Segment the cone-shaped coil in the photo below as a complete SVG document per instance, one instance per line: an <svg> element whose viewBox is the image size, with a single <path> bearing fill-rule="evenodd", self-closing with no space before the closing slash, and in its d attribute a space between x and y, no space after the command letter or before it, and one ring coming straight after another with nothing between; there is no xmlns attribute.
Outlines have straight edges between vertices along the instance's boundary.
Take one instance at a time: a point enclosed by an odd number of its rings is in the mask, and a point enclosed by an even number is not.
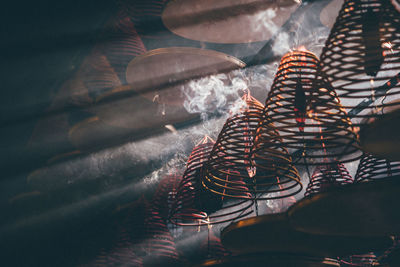
<svg viewBox="0 0 400 267"><path fill-rule="evenodd" d="M113 226L115 226L114 238L108 242L105 247L102 248L99 254L94 261L87 266L105 267L110 266L126 266L139 267L143 266L142 258L143 254L143 248L141 245L145 237L144 232L145 227L144 222L146 214L146 201L143 196L135 202L117 209L113 216L114 221Z"/></svg>
<svg viewBox="0 0 400 267"><path fill-rule="evenodd" d="M252 202L247 200L243 201L231 201L218 195L213 194L205 190L201 184L201 180L203 164L208 160L211 151L215 143L209 136L205 136L194 148L187 162L187 166L180 184L177 191L176 199L172 208L170 220L175 224L183 226L197 226L214 224L227 222L239 218L246 216L253 211L251 209ZM211 214L217 211L219 211L215 214Z"/></svg>
<svg viewBox="0 0 400 267"><path fill-rule="evenodd" d="M348 184L352 184L353 180L351 176L348 171L342 163L336 163L338 164L333 164L317 166L311 178L305 193L305 196L311 196L320 193L325 192L338 187Z"/></svg>
<svg viewBox="0 0 400 267"><path fill-rule="evenodd" d="M162 21L161 16L163 10L165 5L169 1L165 0L119 0L118 2L121 7L128 13L136 27L140 35L146 38L160 39L160 36L162 36L166 29Z"/></svg>
<svg viewBox="0 0 400 267"><path fill-rule="evenodd" d="M95 48L89 56L85 60L82 65L82 69L78 73L78 78L82 78L83 84L87 89L90 95L94 98L100 94L113 89L115 87L121 85L121 81L105 55L98 49Z"/></svg>
<svg viewBox="0 0 400 267"><path fill-rule="evenodd" d="M147 205L146 209L147 213L145 221L145 235L146 239L143 244L144 252L145 256L143 257L144 265L157 266L167 266L177 264L180 262L177 250L176 251L175 243L165 223L156 209Z"/></svg>
<svg viewBox="0 0 400 267"><path fill-rule="evenodd" d="M200 248L200 252L203 260L212 259L220 259L228 256L231 255L231 251L230 253L223 245L222 246L221 239L215 235L213 230L211 229L208 234L206 238L202 241Z"/></svg>
<svg viewBox="0 0 400 267"><path fill-rule="evenodd" d="M253 142L254 135L262 115L263 105L247 93L242 98L245 106L236 114L227 119L210 154L209 159L204 169L204 175L203 184L209 190L220 195L235 198L250 198L249 189L242 185L253 184L253 178L255 174L255 170L250 158L250 153Z"/></svg>
<svg viewBox="0 0 400 267"><path fill-rule="evenodd" d="M126 11L121 9L114 20L111 21L110 29L107 35L104 36L105 40L101 45L102 50L107 57L108 60L122 82L124 85L126 82L126 69L130 61L137 56L145 53L146 49L134 25Z"/></svg>
<svg viewBox="0 0 400 267"><path fill-rule="evenodd" d="M171 209L175 200L176 195L178 187L182 179L182 177L176 174L168 174L165 178L161 180L158 186L156 191L153 196L153 206L155 210L157 210L160 215L166 222L170 216Z"/></svg>
<svg viewBox="0 0 400 267"><path fill-rule="evenodd" d="M284 146L291 154L295 164L318 165L336 161L347 162L353 161L361 156L357 139L350 121L346 115L335 92L324 80L316 79L318 59L314 54L304 50L296 50L285 55L282 59L267 99L264 111L265 115L260 127L266 127L272 123L278 131L282 142L267 141ZM325 85L315 90L316 81Z"/></svg>
<svg viewBox="0 0 400 267"><path fill-rule="evenodd" d="M399 105L399 102L395 103L390 101L399 97L400 89L400 14L389 0L346 0L343 5L327 40L320 58L321 60L319 70L326 75L329 81L336 90L351 118L356 118L354 122L363 117L374 116L386 112L381 109L393 105Z"/></svg>
<svg viewBox="0 0 400 267"><path fill-rule="evenodd" d="M238 113L227 119L227 120L210 155L209 159L204 170L203 184L206 188L214 193L224 196L234 198L272 199L285 197L295 194L301 190L301 184L297 172L291 164L290 158L288 154L282 157L284 162L283 165L273 160L279 159L280 155L273 155L274 159L266 159L263 154L261 159L269 161L269 166L264 165L259 167L259 163L258 159L254 161L251 155L253 144L258 141L254 139L255 134L263 115L263 106L254 98L246 94L243 98L246 104ZM281 195L271 194L267 196L266 193L276 193L278 192L282 193ZM283 168L284 173L283 178L280 172ZM294 189L294 191L284 192L288 189ZM281 165L277 169L276 165Z"/></svg>
<svg viewBox="0 0 400 267"><path fill-rule="evenodd" d="M377 158L369 154L365 153L361 159L355 176L355 183L362 182L367 182L382 179L393 177L400 177L400 162L393 162L383 159Z"/></svg>

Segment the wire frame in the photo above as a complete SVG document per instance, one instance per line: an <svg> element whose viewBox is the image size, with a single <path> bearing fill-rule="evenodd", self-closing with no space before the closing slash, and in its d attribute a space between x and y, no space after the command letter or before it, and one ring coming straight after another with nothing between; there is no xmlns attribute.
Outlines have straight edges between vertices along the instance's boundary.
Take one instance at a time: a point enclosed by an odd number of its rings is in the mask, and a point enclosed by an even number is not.
<svg viewBox="0 0 400 267"><path fill-rule="evenodd" d="M322 165L333 161L349 162L359 158L361 154L357 138L352 125L335 92L324 79L316 80L319 61L315 55L305 50L296 50L287 54L282 58L271 89L267 98L264 112L265 118L260 127L266 127L272 123L277 129L280 136L274 135L282 141L275 143L285 147L292 155L293 160L296 164L313 165ZM315 91L315 82L324 86Z"/></svg>
<svg viewBox="0 0 400 267"><path fill-rule="evenodd" d="M385 112L384 108L390 106L399 106L399 102L392 102L400 93L400 14L389 0L346 0L341 9L324 47L320 59L320 72L327 76L328 80L336 90L351 118L354 118L354 122L360 123L363 117L373 117Z"/></svg>
<svg viewBox="0 0 400 267"><path fill-rule="evenodd" d="M381 179L400 176L400 162L392 162L385 159L377 158L369 154L365 153L361 159L355 176L355 183L364 182L368 182Z"/></svg>
<svg viewBox="0 0 400 267"><path fill-rule="evenodd" d="M215 143L209 136L205 136L194 148L187 162L187 166L181 182L178 187L175 201L171 210L171 214L170 219L172 223L183 226L196 226L209 225L228 222L248 215L252 212L251 207L253 202L245 201L230 201L227 199L211 193L203 188L201 184L201 177L203 173L202 169L204 164L208 159L211 151Z"/></svg>
<svg viewBox="0 0 400 267"><path fill-rule="evenodd" d="M342 163L335 164L331 164L322 166L317 166L311 178L305 193L305 196L312 196L319 193L325 192L338 187L353 183L353 180L351 176L348 171Z"/></svg>

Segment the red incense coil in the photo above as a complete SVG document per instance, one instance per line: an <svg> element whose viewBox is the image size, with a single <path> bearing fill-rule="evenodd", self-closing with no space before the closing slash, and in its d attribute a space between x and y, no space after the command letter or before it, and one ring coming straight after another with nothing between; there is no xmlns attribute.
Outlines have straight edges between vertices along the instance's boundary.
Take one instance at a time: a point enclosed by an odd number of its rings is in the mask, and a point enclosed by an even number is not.
<svg viewBox="0 0 400 267"><path fill-rule="evenodd" d="M78 75L79 78L82 79L83 83L86 87L91 95L95 97L105 92L105 91L109 91L116 87L121 85L121 81L105 55L101 51L100 49L95 48L90 55L86 58Z"/></svg>
<svg viewBox="0 0 400 267"><path fill-rule="evenodd" d="M175 224L183 226L194 226L209 225L227 222L239 218L246 216L253 211L250 208L253 203L246 201L233 201L231 202L227 199L205 190L201 184L203 164L208 160L210 152L215 142L215 141L206 135L194 148L187 162L187 166L180 184L177 191L176 199L172 208L170 220ZM219 211L213 215L212 212Z"/></svg>
<svg viewBox="0 0 400 267"><path fill-rule="evenodd" d="M355 183L363 182L367 182L387 178L400 176L400 162L393 162L383 159L377 158L369 154L364 154L360 161L355 177Z"/></svg>
<svg viewBox="0 0 400 267"><path fill-rule="evenodd" d="M144 260L145 264L170 264L179 262L179 257L175 245L173 238L170 233L165 223L158 212L152 207L147 206L147 215L145 221L145 235L146 239L143 245L145 255Z"/></svg>
<svg viewBox="0 0 400 267"><path fill-rule="evenodd" d="M245 95L246 106L237 114L228 119L225 124L211 153L210 158L206 166L203 182L206 187L213 192L224 196L236 198L269 199L283 198L291 196L301 191L302 186L299 180L298 173L292 165L289 155L277 155L282 151L268 151L268 155L262 155L255 144L259 144L260 138L260 132L255 133L259 126L260 121L264 120L263 113L263 105L250 96Z"/></svg>
<svg viewBox="0 0 400 267"><path fill-rule="evenodd" d="M220 259L228 256L232 254L222 245L221 240L219 237L217 237L211 229L208 234L206 239L204 239L200 247L200 250L203 255L202 258L205 259Z"/></svg>
<svg viewBox="0 0 400 267"><path fill-rule="evenodd" d="M311 196L320 193L325 192L344 185L353 183L353 180L351 176L348 171L342 163L338 163L336 164L332 164L320 166L317 166L312 176L305 193L305 196Z"/></svg>
<svg viewBox="0 0 400 267"><path fill-rule="evenodd" d="M253 140L257 127L262 115L263 105L247 93L242 99L245 105L238 113L227 119L210 154L209 159L205 166L203 184L206 188L214 193L224 196L234 198L241 198L245 199L253 196L251 195L255 182L254 178L256 171L251 159L251 150L254 140Z"/></svg>
<svg viewBox="0 0 400 267"><path fill-rule="evenodd" d="M348 162L358 159L361 155L357 138L352 125L335 92L324 79L317 79L317 68L319 61L315 55L305 50L296 50L285 55L282 59L266 101L263 120L259 127L267 127L272 124L280 135L272 135L272 138L277 138L282 141L265 141L275 143L274 147L280 145L292 153L293 160L296 164L317 165L335 161ZM315 87L316 83L321 85L316 91Z"/></svg>
<svg viewBox="0 0 400 267"><path fill-rule="evenodd" d="M175 200L176 195L179 184L183 178L176 174L168 174L165 178L161 180L158 186L156 191L153 196L153 208L158 211L158 212L165 222L169 218L172 206Z"/></svg>
<svg viewBox="0 0 400 267"><path fill-rule="evenodd" d="M116 17L111 23L110 29L108 34L104 36L105 39L101 45L101 48L123 84L126 84L126 69L130 61L137 56L145 53L146 49L140 37L135 28L134 24L124 10L121 10Z"/></svg>
<svg viewBox="0 0 400 267"><path fill-rule="evenodd" d="M105 266L126 266L139 267L143 266L142 258L143 254L143 248L141 245L145 237L144 234L145 227L144 220L146 213L146 207L148 205L145 199L142 197L135 202L123 206L119 206L115 211L113 215L113 219L116 230L114 235L107 246L107 248L103 247L100 253L93 262L87 266L107 267Z"/></svg>
<svg viewBox="0 0 400 267"><path fill-rule="evenodd" d="M126 11L132 20L141 36L148 38L160 38L160 29L164 29L164 26L161 17L162 12L167 1L165 0L120 0L119 3L122 8Z"/></svg>
<svg viewBox="0 0 400 267"><path fill-rule="evenodd" d="M400 93L400 14L389 0L346 0L343 5L327 40L320 58L321 60L319 69L336 90L351 118L374 117L385 112L384 107L400 104L392 102Z"/></svg>

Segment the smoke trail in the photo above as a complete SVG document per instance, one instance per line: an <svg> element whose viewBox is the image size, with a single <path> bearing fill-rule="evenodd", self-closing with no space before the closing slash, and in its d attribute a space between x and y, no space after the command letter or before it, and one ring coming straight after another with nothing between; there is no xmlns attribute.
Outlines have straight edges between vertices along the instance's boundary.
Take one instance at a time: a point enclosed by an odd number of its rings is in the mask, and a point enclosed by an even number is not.
<svg viewBox="0 0 400 267"><path fill-rule="evenodd" d="M241 70L236 70L226 74L218 74L209 76L195 80L192 80L182 87L182 92L185 97L184 104L185 109L190 113L198 113L202 114L203 118L206 118L208 113L217 113L224 114L226 111L237 107L241 103L235 102L241 98L242 94L247 88L247 84L244 78Z"/></svg>

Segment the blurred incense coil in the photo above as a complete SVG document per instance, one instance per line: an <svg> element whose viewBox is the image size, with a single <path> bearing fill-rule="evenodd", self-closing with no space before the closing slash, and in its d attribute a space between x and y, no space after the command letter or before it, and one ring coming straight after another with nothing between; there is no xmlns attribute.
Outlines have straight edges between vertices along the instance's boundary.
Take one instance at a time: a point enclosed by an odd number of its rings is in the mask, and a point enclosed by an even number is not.
<svg viewBox="0 0 400 267"><path fill-rule="evenodd" d="M348 171L343 164L339 163L336 164L332 164L320 166L317 166L312 176L305 193L305 196L311 196L320 193L325 192L338 187L353 183L353 180L351 176Z"/></svg>
<svg viewBox="0 0 400 267"><path fill-rule="evenodd" d="M290 152L295 164L314 165L319 165L337 161L348 162L358 159L361 155L357 138L352 125L335 92L325 79L317 79L317 67L320 60L313 54L303 49L288 53L282 58L271 89L267 98L264 113L264 118L259 127L266 127L272 123L280 134L272 136L282 141L268 141L275 143L275 146L282 146ZM316 91L315 84L321 85Z"/></svg>
<svg viewBox="0 0 400 267"><path fill-rule="evenodd" d="M205 190L201 184L202 175L203 175L202 169L204 164L208 159L211 151L215 143L209 136L205 136L194 148L187 162L187 166L180 184L177 190L177 193L173 207L172 207L170 220L175 224L183 226L194 226L209 225L226 222L249 215L251 211L252 202L247 200L241 201L231 201L218 195L213 194Z"/></svg>
<svg viewBox="0 0 400 267"><path fill-rule="evenodd" d="M101 48L111 65L114 69L123 85L126 83L126 69L130 61L134 58L146 52L146 49L130 17L125 10L121 9L115 19L110 22L110 30L104 36L104 42L100 44Z"/></svg>
<svg viewBox="0 0 400 267"><path fill-rule="evenodd" d="M210 259L221 259L228 256L232 254L232 253L227 250L222 244L220 238L216 236L213 230L210 230L208 234L206 239L203 240L200 247L200 252L203 260Z"/></svg>
<svg viewBox="0 0 400 267"><path fill-rule="evenodd" d="M390 0L346 0L343 5L327 40L321 56L319 71L325 75L336 90L351 118L354 118L354 122L361 123L360 119L364 117L373 117L385 112L386 107L400 104L390 101L399 97L400 91L400 15L393 5Z"/></svg>
<svg viewBox="0 0 400 267"><path fill-rule="evenodd" d="M161 217L164 221L167 221L170 215L172 206L175 200L177 192L178 186L182 179L182 177L176 174L170 174L160 181L160 182L153 197L153 206L159 213Z"/></svg>
<svg viewBox="0 0 400 267"><path fill-rule="evenodd" d="M178 253L176 249L175 243L172 236L169 231L166 224L161 217L157 210L153 207L147 204L146 207L145 229L144 232L146 239L143 243L143 251L144 255L143 260L145 266L149 265L152 266L172 266L179 265L180 261Z"/></svg>
<svg viewBox="0 0 400 267"><path fill-rule="evenodd" d="M340 266L347 267L355 267L376 266L380 266L378 260L378 259L374 253L368 253L370 254L358 255L354 255L344 258L340 260Z"/></svg>
<svg viewBox="0 0 400 267"><path fill-rule="evenodd" d="M121 9L125 10L131 19L137 29L139 34L145 38L150 38L159 39L162 35L165 28L161 19L161 15L165 5L167 1L165 0L118 0L118 3Z"/></svg>
<svg viewBox="0 0 400 267"><path fill-rule="evenodd" d="M106 231L102 234L105 236L110 236L103 244L98 255L91 263L82 266L80 267L88 266L104 267L111 266L124 266L128 264L133 267L139 267L143 266L143 261L141 256L143 256L143 248L141 245L145 237L144 232L145 227L144 220L146 213L147 202L143 196L134 202L117 207L112 214L112 222L109 228L111 235Z"/></svg>
<svg viewBox="0 0 400 267"><path fill-rule="evenodd" d="M369 154L364 154L360 161L355 177L355 183L364 182L368 182L381 179L400 176L400 162L392 162L388 160L380 158L377 158Z"/></svg>

